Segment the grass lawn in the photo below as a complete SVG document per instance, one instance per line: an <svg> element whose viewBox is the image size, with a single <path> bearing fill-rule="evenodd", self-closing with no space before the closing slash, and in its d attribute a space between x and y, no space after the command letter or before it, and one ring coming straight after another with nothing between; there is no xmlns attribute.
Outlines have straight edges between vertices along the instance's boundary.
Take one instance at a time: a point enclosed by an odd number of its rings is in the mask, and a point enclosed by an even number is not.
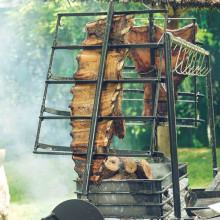
<svg viewBox="0 0 220 220"><path fill-rule="evenodd" d="M186 148L181 148L178 150L179 162L188 162L188 166L189 180L190 188L205 188L209 185L212 180L212 156L211 149L205 148L198 148L194 149ZM220 149L217 149L217 154L218 158L217 161L220 161Z"/></svg>
<svg viewBox="0 0 220 220"><path fill-rule="evenodd" d="M24 170L27 172L18 173L17 169L16 162L6 162L5 166L11 193L10 216L10 220L38 220L48 215L56 205L63 201L74 197L75 184L73 184L71 174L73 174L73 168L69 169L69 165L65 171L66 176L61 175L58 173L63 171L57 164L51 163L47 170L39 170L40 176L34 172L30 174L27 168L24 167L20 170ZM187 148L181 148L178 150L179 162L188 162L188 168L190 188L204 188L208 186L212 180L212 169L211 150L206 148L189 149ZM56 178L47 177L47 171L53 172L55 177ZM218 159L220 160L220 149L217 150ZM66 189L61 186L67 185ZM28 181L28 179L32 179L32 181ZM35 192L33 197L34 190ZM35 176L39 177L35 178Z"/></svg>

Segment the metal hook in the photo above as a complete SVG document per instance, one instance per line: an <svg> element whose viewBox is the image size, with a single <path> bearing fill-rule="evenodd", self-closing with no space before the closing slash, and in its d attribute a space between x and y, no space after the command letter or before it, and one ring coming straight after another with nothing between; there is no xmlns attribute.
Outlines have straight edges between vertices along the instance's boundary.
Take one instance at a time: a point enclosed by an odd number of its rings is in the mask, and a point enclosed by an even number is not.
<svg viewBox="0 0 220 220"><path fill-rule="evenodd" d="M148 9L149 10L153 10L142 1L144 0L141 0L142 5Z"/></svg>

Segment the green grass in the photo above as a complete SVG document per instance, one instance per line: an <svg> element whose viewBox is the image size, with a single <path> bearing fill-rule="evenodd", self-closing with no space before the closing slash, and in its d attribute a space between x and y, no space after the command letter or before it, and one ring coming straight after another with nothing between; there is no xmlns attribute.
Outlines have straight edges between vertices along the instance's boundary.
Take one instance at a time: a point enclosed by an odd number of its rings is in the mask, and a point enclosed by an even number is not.
<svg viewBox="0 0 220 220"><path fill-rule="evenodd" d="M211 183L212 179L212 156L211 149L205 148L198 148L194 149L186 148L180 148L178 151L179 162L188 162L188 166L189 180L190 188L205 188ZM217 149L217 153L218 161L220 161L220 149Z"/></svg>

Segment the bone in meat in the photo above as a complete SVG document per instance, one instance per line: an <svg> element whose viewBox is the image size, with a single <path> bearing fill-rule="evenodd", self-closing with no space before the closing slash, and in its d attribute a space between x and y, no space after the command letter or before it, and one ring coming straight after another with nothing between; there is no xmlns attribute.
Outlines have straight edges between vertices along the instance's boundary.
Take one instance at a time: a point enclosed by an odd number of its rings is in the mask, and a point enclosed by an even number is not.
<svg viewBox="0 0 220 220"><path fill-rule="evenodd" d="M152 76L151 74L153 67L151 67L150 49L146 48L132 48L129 52L129 57L134 61L136 69L140 73L149 73L147 74L141 74L141 77L148 77ZM150 43L149 30L149 26L133 26L127 36L126 41L131 44L136 43ZM152 84L148 83L143 83L144 91L144 100L146 100L144 103L144 110L143 114L148 116L152 115L152 101L148 101L152 99ZM185 41L193 42L193 24L184 27L180 29L174 30L166 30L171 33L175 36L187 40ZM174 75L174 82L175 96L177 100L177 91L181 83L182 83L186 76L180 75ZM154 24L154 36L155 42L158 42L161 38L163 34L163 28L162 28ZM167 109L166 102L159 102L158 107L158 115L167 115ZM175 67L179 51L179 47L172 51L172 67ZM156 49L155 54L155 69L158 70L160 61L160 51ZM162 86L160 86L159 93L159 100L166 101L166 92ZM163 57L162 68L162 77L165 73L165 61ZM183 59L184 54L185 53L181 52L179 62ZM196 24L196 33L198 28Z"/></svg>
<svg viewBox="0 0 220 220"><path fill-rule="evenodd" d="M73 88L72 86L71 92L73 95L73 99L70 105L72 116L91 116L92 114L95 94L96 84L76 84ZM113 134L117 135L119 138L123 138L125 134L125 125L123 120L106 120L104 119L98 123L95 145L95 153L108 153L109 147ZM100 116L122 116L121 107L123 89L122 84L119 83L115 84L103 84L101 101L99 113ZM101 55L101 50L98 49L94 50L84 50L77 56L78 64L78 69L74 75L74 79L81 80L86 80L97 79ZM71 120L70 124L72 125L71 135L73 139L71 143L74 153L86 153L87 151L91 120ZM105 74L104 78L110 80L122 79L122 70L128 51L127 49L113 49L108 52L106 64ZM126 35L134 21L132 15L127 16L124 15L120 16L114 16L112 24L112 28L110 36L110 43L115 44L123 44ZM102 19L86 24L87 37L83 44L84 45L97 45L102 44L106 19ZM100 167L106 158L105 156L97 156L92 163L91 176L90 180L96 182L101 182L99 171ZM75 169L79 176L81 179L85 168L86 158L85 156L72 156L75 163Z"/></svg>

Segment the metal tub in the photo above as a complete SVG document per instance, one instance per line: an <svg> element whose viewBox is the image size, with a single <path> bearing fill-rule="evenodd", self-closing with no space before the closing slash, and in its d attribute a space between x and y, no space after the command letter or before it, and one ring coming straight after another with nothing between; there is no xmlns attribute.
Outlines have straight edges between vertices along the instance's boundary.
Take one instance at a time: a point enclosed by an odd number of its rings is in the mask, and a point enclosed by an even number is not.
<svg viewBox="0 0 220 220"><path fill-rule="evenodd" d="M168 214L163 210L163 206L173 198L162 199L162 194L172 187L171 163L152 163L151 165L154 176L154 179L150 180L146 179L124 180L104 180L99 187L95 186L90 186L90 191L88 197L92 204L94 204L106 218L163 218ZM179 173L181 179L187 176L187 163L179 163ZM77 189L77 197L81 199L81 194L82 184L76 181Z"/></svg>

